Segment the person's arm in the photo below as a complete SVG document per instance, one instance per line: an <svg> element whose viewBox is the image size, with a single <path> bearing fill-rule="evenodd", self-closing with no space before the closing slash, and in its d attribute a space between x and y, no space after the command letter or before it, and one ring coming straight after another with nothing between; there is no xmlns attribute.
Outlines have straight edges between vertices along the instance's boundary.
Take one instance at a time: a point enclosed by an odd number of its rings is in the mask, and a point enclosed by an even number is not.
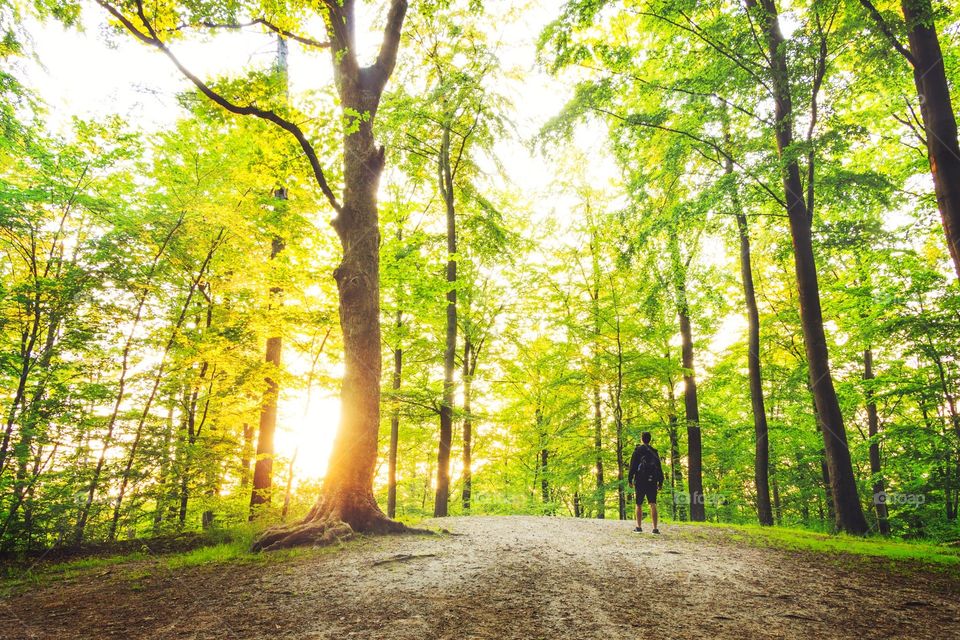
<svg viewBox="0 0 960 640"><path fill-rule="evenodd" d="M636 447L632 455L629 468L628 481L629 486L633 486L636 473L638 468L639 462L639 449Z"/></svg>
<svg viewBox="0 0 960 640"><path fill-rule="evenodd" d="M658 475L658 488L662 488L665 478L659 453L657 453L656 456Z"/></svg>

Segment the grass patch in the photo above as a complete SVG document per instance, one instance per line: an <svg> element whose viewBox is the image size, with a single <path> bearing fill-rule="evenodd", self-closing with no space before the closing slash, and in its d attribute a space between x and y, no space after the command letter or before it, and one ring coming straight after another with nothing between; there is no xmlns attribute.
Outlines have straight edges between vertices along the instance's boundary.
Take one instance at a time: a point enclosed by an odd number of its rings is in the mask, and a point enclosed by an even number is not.
<svg viewBox="0 0 960 640"><path fill-rule="evenodd" d="M4 596L53 583L81 578L98 579L113 576L130 582L133 588L141 588L143 580L166 572L179 570L190 567L228 563L269 563L282 562L301 556L335 552L343 547L355 543L351 541L322 548L302 547L263 553L255 553L250 551L252 541L257 532L252 526L214 532L210 537L210 544L186 551L163 553L153 553L149 548L149 540L144 541L143 550L105 556L88 557L56 563L38 563L32 566L7 570L7 575L0 580L0 595Z"/></svg>
<svg viewBox="0 0 960 640"><path fill-rule="evenodd" d="M851 555L885 559L897 562L916 562L948 569L952 572L960 572L960 548L928 542L874 536L862 537L843 534L828 534L804 529L740 524L675 522L684 530L684 534L716 540L726 531L728 539L756 546L839 555ZM698 536L696 529L701 529Z"/></svg>

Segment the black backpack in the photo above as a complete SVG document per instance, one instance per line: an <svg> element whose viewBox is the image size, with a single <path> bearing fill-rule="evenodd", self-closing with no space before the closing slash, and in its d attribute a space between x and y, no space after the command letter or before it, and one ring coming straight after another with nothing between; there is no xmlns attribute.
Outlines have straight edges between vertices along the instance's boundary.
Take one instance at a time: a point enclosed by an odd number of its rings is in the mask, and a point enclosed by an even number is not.
<svg viewBox="0 0 960 640"><path fill-rule="evenodd" d="M638 446L640 454L636 477L638 484L655 484L658 478L657 459L656 453L648 446Z"/></svg>

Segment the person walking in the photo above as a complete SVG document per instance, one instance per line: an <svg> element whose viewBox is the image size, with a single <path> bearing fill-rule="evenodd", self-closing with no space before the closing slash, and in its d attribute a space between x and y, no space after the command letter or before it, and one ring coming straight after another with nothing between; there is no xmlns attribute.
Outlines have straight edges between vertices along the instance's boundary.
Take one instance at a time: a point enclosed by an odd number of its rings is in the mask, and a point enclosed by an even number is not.
<svg viewBox="0 0 960 640"><path fill-rule="evenodd" d="M664 476L658 451L650 445L651 437L651 432L643 432L641 436L642 444L637 445L633 453L630 463L628 481L630 487L635 489L636 499L636 517L637 525L634 532L642 532L643 504L645 498L649 504L653 526L652 533L660 534L658 527L657 494L658 490L663 488Z"/></svg>

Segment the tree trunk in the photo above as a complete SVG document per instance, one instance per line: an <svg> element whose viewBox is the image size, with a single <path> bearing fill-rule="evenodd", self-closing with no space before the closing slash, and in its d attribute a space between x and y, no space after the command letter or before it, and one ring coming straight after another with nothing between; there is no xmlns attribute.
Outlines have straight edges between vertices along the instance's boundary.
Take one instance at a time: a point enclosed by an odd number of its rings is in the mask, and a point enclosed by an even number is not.
<svg viewBox="0 0 960 640"><path fill-rule="evenodd" d="M683 475L680 460L680 448L678 428L678 418L676 408L676 398L674 390L674 383L672 376L668 376L667 382L668 400L668 433L670 441L670 462L671 472L670 476L672 516L674 520L686 520L685 504L680 504L676 498L677 488L683 486ZM665 360L672 365L671 353L668 349L665 355Z"/></svg>
<svg viewBox="0 0 960 640"><path fill-rule="evenodd" d="M768 426L763 393L760 352L760 323L753 278L750 239L747 218L741 207L736 185L734 185L731 193L739 240L741 276L748 322L748 371L751 405L754 424L755 449L754 468L754 478L757 497L757 512L759 523L768 526L774 524L770 499ZM729 156L725 163L725 173L730 176L733 172L733 162Z"/></svg>
<svg viewBox="0 0 960 640"><path fill-rule="evenodd" d="M702 480L702 450L699 420L699 406L694 364L692 331L686 294L686 284L685 267L682 263L679 253L679 247L675 240L671 241L675 287L681 339L681 355L684 385L684 402L688 441L688 479L690 514L691 521L705 521L705 504Z"/></svg>
<svg viewBox="0 0 960 640"><path fill-rule="evenodd" d="M545 504L549 504L550 500L550 487L549 480L547 476L549 455L549 450L545 447L540 450L540 468L541 492L542 502Z"/></svg>
<svg viewBox="0 0 960 640"><path fill-rule="evenodd" d="M265 379L266 386L261 405L256 453L250 502L249 520L253 520L256 516L259 508L265 505L269 506L272 500L273 464L275 451L274 440L277 422L279 387L277 380L281 367L282 347L282 336L274 335L267 339L266 344L265 362L268 368L268 374ZM280 238L274 237L271 244L271 262L284 248L284 243ZM279 303L280 287L271 287L270 294L272 302L270 306L274 307L274 302ZM283 189L278 189L276 199L286 200L286 194Z"/></svg>
<svg viewBox="0 0 960 640"><path fill-rule="evenodd" d="M782 512L778 478L776 472L776 466L771 466L772 485L773 495L774 516L776 525L779 526L782 524Z"/></svg>
<svg viewBox="0 0 960 640"><path fill-rule="evenodd" d="M387 18L383 42L375 64L360 68L354 48L355 34L353 0L345 0L339 5L329 5L327 19L335 79L345 120L343 144L343 201L332 223L343 248L342 261L334 273L339 295L339 317L343 335L345 371L341 389L342 414L321 496L302 523L267 531L254 542L254 550L280 548L300 544L329 543L357 531L376 533L400 533L409 528L386 517L377 505L373 492L380 424L381 334L379 320L379 231L377 194L384 163L384 149L376 147L372 128L383 89L394 68L401 29L407 7L406 0L392 0Z"/></svg>
<svg viewBox="0 0 960 640"><path fill-rule="evenodd" d="M434 517L443 517L448 514L450 453L452 440L454 389L454 379L457 333L457 250L456 213L454 204L453 181L450 160L450 129L446 125L443 130L439 161L439 171L440 189L445 205L446 212L448 261L446 267L446 280L448 284L446 312L446 336L444 358L444 379L442 403L440 409L440 427L436 491L434 510Z"/></svg>
<svg viewBox="0 0 960 640"><path fill-rule="evenodd" d="M827 510L828 519L832 521L836 521L836 507L833 495L828 465L824 451L821 449L820 458L821 476L824 494Z"/></svg>
<svg viewBox="0 0 960 640"><path fill-rule="evenodd" d="M244 422L243 427L243 440L241 449L240 472L240 485L241 489L245 489L249 486L251 478L251 473L250 464L253 453L253 443L254 429L248 423Z"/></svg>
<svg viewBox="0 0 960 640"><path fill-rule="evenodd" d="M620 520L626 520L626 493L624 467L624 456L623 451L624 447L623 438L623 424L622 417L617 416L616 419L616 439L618 474L618 512ZM619 407L615 407L615 416L621 411Z"/></svg>
<svg viewBox="0 0 960 640"><path fill-rule="evenodd" d="M399 435L399 398L395 398L391 411L390 440L388 458L388 497L387 514L388 518L394 518L396 514L397 490L397 466ZM392 389L395 395L399 393L402 382L402 369L403 351L399 344L393 351L394 365L392 380ZM403 318L402 311L398 310L396 316L396 326L398 330L402 327Z"/></svg>
<svg viewBox="0 0 960 640"><path fill-rule="evenodd" d="M464 388L463 410L464 414L463 431L463 444L462 461L463 465L462 490L462 505L464 512L469 512L471 507L472 489L472 450L473 426L471 410L472 394L472 383L476 357L470 337L465 334L464 341L463 368L462 372Z"/></svg>
<svg viewBox="0 0 960 640"><path fill-rule="evenodd" d="M615 325L617 352L617 378L612 396L616 434L616 449L618 469L618 497L619 517L622 521L626 519L626 485L624 475L624 427L622 402L623 386L623 345L617 295L615 287L611 281L611 290L613 297L615 316Z"/></svg>
<svg viewBox="0 0 960 640"><path fill-rule="evenodd" d="M594 442L596 477L596 486L595 497L597 509L597 518L601 519L605 519L605 491L604 474L602 450L602 420L600 390L598 386L594 386Z"/></svg>
<svg viewBox="0 0 960 640"><path fill-rule="evenodd" d="M274 326L275 333L266 340L265 362L268 369L268 374L265 379L266 388L262 399L252 488L250 498L248 519L252 522L263 505L269 507L272 501L273 477L273 464L275 452L274 442L277 420L277 408L279 392L277 377L280 371L282 352L282 338L279 326ZM283 37L278 36L276 72L285 99L288 82L287 45ZM280 286L270 287L268 309L274 311L273 322L279 322L277 314L282 304ZM273 236L269 260L273 262L284 248L284 243L281 237ZM283 206L288 197L285 187L281 186L273 193L278 206Z"/></svg>
<svg viewBox="0 0 960 640"><path fill-rule="evenodd" d="M930 168L947 243L957 276L960 277L960 148L955 115L952 105L943 57L935 25L931 0L902 0L901 6L908 30L909 45L926 138Z"/></svg>
<svg viewBox="0 0 960 640"><path fill-rule="evenodd" d="M760 0L763 14L762 27L767 40L772 93L775 103L775 122L777 149L784 161L782 171L786 207L791 232L800 305L800 316L805 345L810 380L819 414L836 513L836 528L853 534L865 534L868 528L857 491L843 419L831 375L820 301L818 277L813 248L810 210L803 196L803 188L797 156L793 152L793 115L787 57L787 47L781 32L775 0ZM746 0L748 10L756 11L757 0Z"/></svg>
<svg viewBox="0 0 960 640"><path fill-rule="evenodd" d="M890 531L886 501L880 496L885 496L884 482L882 476L880 446L878 441L879 425L879 419L876 403L872 389L868 386L865 393L868 424L868 435L870 439L869 452L871 471L873 478L873 499L877 513L878 529L882 535L889 535ZM863 351L864 367L863 380L869 385L874 378L872 349L868 348Z"/></svg>

